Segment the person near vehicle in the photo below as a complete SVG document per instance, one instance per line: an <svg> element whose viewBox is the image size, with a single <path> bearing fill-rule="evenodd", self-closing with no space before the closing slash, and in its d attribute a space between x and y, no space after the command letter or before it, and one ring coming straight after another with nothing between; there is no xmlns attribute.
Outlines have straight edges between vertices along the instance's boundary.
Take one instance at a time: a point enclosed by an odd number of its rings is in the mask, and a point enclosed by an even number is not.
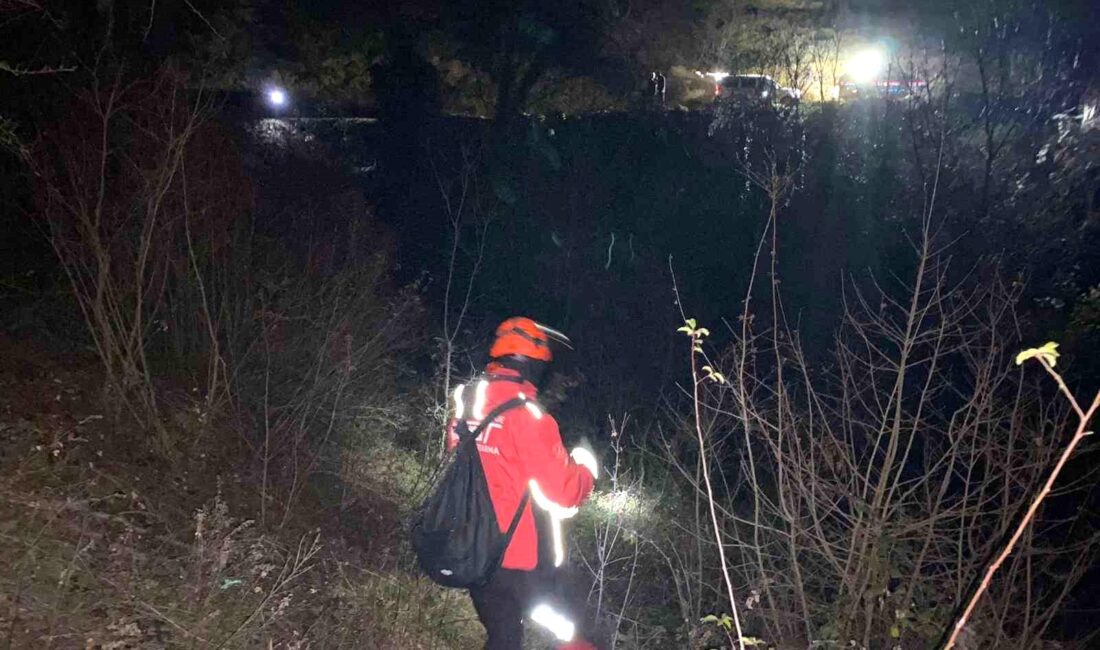
<svg viewBox="0 0 1100 650"><path fill-rule="evenodd" d="M580 650L595 648L578 634L579 618L559 595L561 569L565 560L563 524L589 496L599 469L594 455L583 447L565 452L556 420L537 403L537 386L551 358L550 334L561 341L565 336L526 317L512 317L500 324L490 351L491 360L482 376L454 391L455 415L448 430L447 447L452 450L458 443L456 424L464 419L472 431L493 408L517 397L526 401L524 405L504 412L483 429L476 442L499 525L503 533L522 503L525 508L499 567L485 586L470 589L471 600L487 633L486 650L521 650L525 618L549 630L559 641L559 649Z"/></svg>

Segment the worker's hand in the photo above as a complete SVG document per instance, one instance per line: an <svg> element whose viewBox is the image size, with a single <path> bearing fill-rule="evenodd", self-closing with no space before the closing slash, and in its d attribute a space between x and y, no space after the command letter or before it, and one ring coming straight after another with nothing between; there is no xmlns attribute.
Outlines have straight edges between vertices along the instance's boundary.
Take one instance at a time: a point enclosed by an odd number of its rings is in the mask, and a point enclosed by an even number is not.
<svg viewBox="0 0 1100 650"><path fill-rule="evenodd" d="M598 463L592 452L585 448L581 447L576 447L570 453L571 458L578 464L586 468L591 474L594 479L598 479L599 471Z"/></svg>

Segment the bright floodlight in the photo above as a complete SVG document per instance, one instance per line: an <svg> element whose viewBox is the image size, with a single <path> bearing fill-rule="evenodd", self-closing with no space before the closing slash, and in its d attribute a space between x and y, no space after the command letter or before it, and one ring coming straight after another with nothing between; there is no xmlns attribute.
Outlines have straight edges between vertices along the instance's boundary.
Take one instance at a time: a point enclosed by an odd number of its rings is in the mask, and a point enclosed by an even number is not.
<svg viewBox="0 0 1100 650"><path fill-rule="evenodd" d="M869 48L856 53L849 61L846 67L847 72L852 81L859 83L871 82L879 76L885 67L885 54L878 48Z"/></svg>
<svg viewBox="0 0 1100 650"><path fill-rule="evenodd" d="M705 76L712 78L716 82L720 82L724 79L729 76L729 73L724 71L713 71L705 73Z"/></svg>
<svg viewBox="0 0 1100 650"><path fill-rule="evenodd" d="M270 104L276 107L281 107L285 105L287 101L287 96L285 91L279 88L274 88L267 91L267 98Z"/></svg>

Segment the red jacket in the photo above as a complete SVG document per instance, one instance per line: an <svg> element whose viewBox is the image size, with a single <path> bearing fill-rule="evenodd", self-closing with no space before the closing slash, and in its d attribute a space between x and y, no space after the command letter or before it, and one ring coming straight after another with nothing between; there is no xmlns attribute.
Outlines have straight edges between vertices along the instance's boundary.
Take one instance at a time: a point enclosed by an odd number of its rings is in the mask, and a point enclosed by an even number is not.
<svg viewBox="0 0 1100 650"><path fill-rule="evenodd" d="M593 475L585 468L575 463L563 446L556 421L535 402L537 390L530 382L518 381L518 372L491 363L487 369L487 377L456 389L455 398L456 417L463 417L472 431L496 406L518 396L526 397L528 405L507 411L488 426L478 438L478 447L500 529L505 533L528 486L534 491L501 564L505 569L533 570L539 562L538 536L532 508L542 506L559 520L568 517L587 498L593 487ZM453 448L458 442L455 426L457 419L452 419L447 438L447 449ZM558 544L558 563L561 558L561 532L559 527L554 530L552 543Z"/></svg>

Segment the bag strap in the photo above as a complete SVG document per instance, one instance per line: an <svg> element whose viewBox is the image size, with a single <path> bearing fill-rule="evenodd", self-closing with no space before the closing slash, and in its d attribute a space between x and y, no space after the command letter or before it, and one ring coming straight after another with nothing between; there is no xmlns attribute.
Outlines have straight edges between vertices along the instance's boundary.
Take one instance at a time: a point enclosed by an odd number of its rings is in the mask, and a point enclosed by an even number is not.
<svg viewBox="0 0 1100 650"><path fill-rule="evenodd" d="M487 414L473 431L470 431L464 420L460 420L456 428L460 441L475 440L497 417L510 410L527 404L530 400L518 396L499 405ZM530 487L524 491L520 504L516 510L505 534L503 548L507 548L519 524L530 498ZM463 431L467 433L463 437Z"/></svg>
<svg viewBox="0 0 1100 650"><path fill-rule="evenodd" d="M483 418L477 427L471 432L463 420L458 423L457 431L461 441L474 440L500 415L510 410L527 404L529 400L522 397L515 397L499 405ZM524 491L520 504L516 510L505 534L503 548L507 548L520 522L530 498L530 487ZM467 433L467 437L463 438L462 433L464 429Z"/></svg>
<svg viewBox="0 0 1100 650"><path fill-rule="evenodd" d="M524 490L523 496L514 514L504 537L502 548L502 552L507 549L517 529L530 498L530 487ZM506 411L526 404L530 400L520 397L516 397L502 404L495 409L479 424L473 437L476 439L477 435L480 435L481 430L501 414ZM497 564L499 567L499 560Z"/></svg>
<svg viewBox="0 0 1100 650"><path fill-rule="evenodd" d="M505 412L524 405L529 401L518 396L499 405L483 418L477 427L471 432L463 419L457 423L456 430L461 442L467 440L475 439L498 417ZM463 431L467 432L467 436L463 436Z"/></svg>
<svg viewBox="0 0 1100 650"><path fill-rule="evenodd" d="M522 515L525 510L530 498L530 488L528 487L524 492L523 496L519 505L516 510L508 529L505 534L503 548L507 549L518 526L521 519Z"/></svg>

